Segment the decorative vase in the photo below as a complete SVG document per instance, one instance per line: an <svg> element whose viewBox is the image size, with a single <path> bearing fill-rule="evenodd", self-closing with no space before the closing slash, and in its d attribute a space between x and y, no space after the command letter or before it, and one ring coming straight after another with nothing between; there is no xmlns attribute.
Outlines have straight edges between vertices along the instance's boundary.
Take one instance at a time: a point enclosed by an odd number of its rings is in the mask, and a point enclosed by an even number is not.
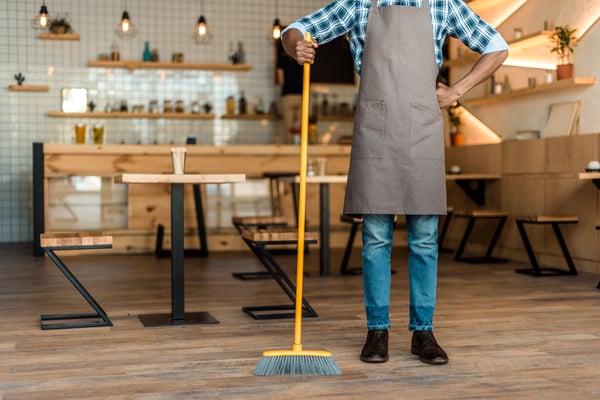
<svg viewBox="0 0 600 400"><path fill-rule="evenodd" d="M556 76L557 74L557 80L561 80L568 79L572 78L573 74L574 65L572 64L563 64L561 65L557 65Z"/></svg>
<svg viewBox="0 0 600 400"><path fill-rule="evenodd" d="M464 145L464 134L461 132L452 132L450 136L452 146L459 146Z"/></svg>

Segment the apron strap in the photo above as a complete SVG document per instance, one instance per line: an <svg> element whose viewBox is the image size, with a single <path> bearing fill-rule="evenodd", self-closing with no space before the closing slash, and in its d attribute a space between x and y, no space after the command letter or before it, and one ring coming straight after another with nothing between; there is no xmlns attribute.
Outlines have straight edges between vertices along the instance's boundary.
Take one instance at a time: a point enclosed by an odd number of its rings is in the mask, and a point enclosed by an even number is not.
<svg viewBox="0 0 600 400"><path fill-rule="evenodd" d="M429 9L429 1L427 0L423 0L423 7Z"/></svg>

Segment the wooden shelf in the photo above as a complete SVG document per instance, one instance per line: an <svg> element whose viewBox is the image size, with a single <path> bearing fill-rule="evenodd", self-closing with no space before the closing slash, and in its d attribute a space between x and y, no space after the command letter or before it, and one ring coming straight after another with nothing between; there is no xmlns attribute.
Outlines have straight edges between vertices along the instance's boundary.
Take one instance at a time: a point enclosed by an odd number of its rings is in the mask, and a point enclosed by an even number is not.
<svg viewBox="0 0 600 400"><path fill-rule="evenodd" d="M114 112L95 112L73 113L66 113L62 111L49 111L47 116L58 118L91 118L114 119L186 119L209 120L215 118L215 114L211 113L152 113Z"/></svg>
<svg viewBox="0 0 600 400"><path fill-rule="evenodd" d="M161 69L184 70L203 70L226 71L248 71L253 68L248 64L204 63L184 63L162 62L127 61L126 61L92 60L87 62L88 67L101 68L120 68L127 69L131 71L138 69Z"/></svg>
<svg viewBox="0 0 600 400"><path fill-rule="evenodd" d="M498 94L470 100L466 99L463 100L464 103L471 106L477 106L510 100L520 97L553 91L564 90L578 87L591 86L596 83L596 77L576 77L570 79L560 80L550 84L539 85L534 88L526 88L514 90L509 93Z"/></svg>
<svg viewBox="0 0 600 400"><path fill-rule="evenodd" d="M317 118L317 123L322 122L353 122L354 120L354 115L343 115L345 116L339 115L318 115Z"/></svg>
<svg viewBox="0 0 600 400"><path fill-rule="evenodd" d="M8 87L9 91L13 91L32 92L48 92L49 90L49 86L47 85L9 85Z"/></svg>
<svg viewBox="0 0 600 400"><path fill-rule="evenodd" d="M41 33L38 37L42 40L51 40L72 41L79 41L80 39L80 35L76 33L66 33L62 34L46 33Z"/></svg>
<svg viewBox="0 0 600 400"><path fill-rule="evenodd" d="M221 119L238 120L280 120L281 118L280 116L271 114L237 114L233 115L229 114L222 115Z"/></svg>

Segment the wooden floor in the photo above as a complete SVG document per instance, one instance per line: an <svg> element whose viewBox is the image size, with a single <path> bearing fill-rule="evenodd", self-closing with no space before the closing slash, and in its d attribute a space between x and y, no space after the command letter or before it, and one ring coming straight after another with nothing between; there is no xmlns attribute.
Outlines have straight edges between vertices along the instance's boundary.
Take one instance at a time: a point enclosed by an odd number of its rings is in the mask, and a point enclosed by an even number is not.
<svg viewBox="0 0 600 400"><path fill-rule="evenodd" d="M360 277L306 277L305 294L320 316L305 320L303 327L303 349L328 350L344 374L340 376L299 376L255 377L252 372L264 350L290 349L293 341L293 320L255 321L241 311L241 306L286 303L287 299L272 280L247 282L234 279L230 273L261 269L249 251L236 253L211 253L209 258L186 259L186 311L209 311L221 324L155 328L144 328L137 315L170 311L169 261L151 256L89 256L65 257L66 263L105 309L115 325L110 327L41 331L39 314L88 312L88 306L49 259L31 257L31 245L0 245L0 398L5 400L28 399L352 399L380 398L389 399L600 399L600 290L596 289L599 277L592 275L536 278L512 272L524 264L474 265L453 263L451 254L441 255L436 323L436 336L450 356L450 363L442 366L424 365L410 354L407 309L406 250L395 248L392 300L392 329L390 333L390 361L384 364L365 364L357 359L366 333ZM306 271L315 272L319 252L311 251L306 258ZM294 277L295 255L277 256ZM342 253L336 252L331 257L336 270ZM359 262L357 250L352 264Z"/></svg>

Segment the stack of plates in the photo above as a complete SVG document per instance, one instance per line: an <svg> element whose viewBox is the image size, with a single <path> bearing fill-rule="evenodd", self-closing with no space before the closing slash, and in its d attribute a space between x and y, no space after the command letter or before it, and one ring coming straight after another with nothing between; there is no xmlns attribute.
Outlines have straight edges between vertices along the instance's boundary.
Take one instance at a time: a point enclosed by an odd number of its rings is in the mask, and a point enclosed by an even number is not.
<svg viewBox="0 0 600 400"><path fill-rule="evenodd" d="M539 138L540 136L540 131L538 130L518 130L515 135L518 140L535 139Z"/></svg>

